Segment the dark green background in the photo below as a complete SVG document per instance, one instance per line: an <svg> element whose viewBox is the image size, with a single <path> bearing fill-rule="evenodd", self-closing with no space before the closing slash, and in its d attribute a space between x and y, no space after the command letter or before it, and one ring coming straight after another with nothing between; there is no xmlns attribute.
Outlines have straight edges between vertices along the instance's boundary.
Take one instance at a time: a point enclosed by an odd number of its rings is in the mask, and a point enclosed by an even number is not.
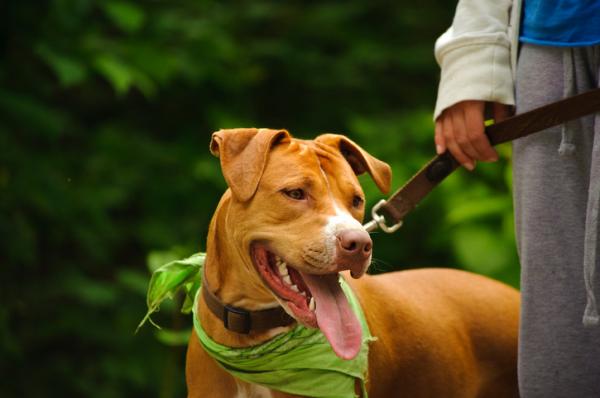
<svg viewBox="0 0 600 398"><path fill-rule="evenodd" d="M209 220L224 186L218 161L207 152L211 133L220 128L249 126L286 128L297 136L308 138L323 132L345 133L394 168L394 187L398 187L433 155L432 113L439 71L432 54L435 39L451 22L455 1L425 0L398 3L383 1L271 1L223 2L201 1L122 1L56 0L39 2L9 1L0 2L0 378L1 397L184 397L184 350L191 319L178 313L176 303L168 303L154 319L165 328L160 332L148 325L134 336L135 327L145 313L145 292L150 270L163 262L202 250ZM405 227L392 236L374 235L376 260L372 272L427 266L454 266L489 275L517 285L518 273L510 200L510 147L502 147L500 163L479 166L475 173L460 171L448 179L407 219ZM365 187L370 205L382 197L366 177Z"/></svg>

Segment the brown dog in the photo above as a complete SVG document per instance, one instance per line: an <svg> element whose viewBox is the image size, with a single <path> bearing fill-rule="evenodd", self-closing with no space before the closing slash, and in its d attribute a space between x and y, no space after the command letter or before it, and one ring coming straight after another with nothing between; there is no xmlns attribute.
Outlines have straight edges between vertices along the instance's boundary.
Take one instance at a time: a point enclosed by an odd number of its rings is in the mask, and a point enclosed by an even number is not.
<svg viewBox="0 0 600 398"><path fill-rule="evenodd" d="M353 358L360 347L360 328L335 280L341 271L359 299L372 335L378 338L369 344L367 389L370 398L410 397L517 397L516 365L519 294L514 289L484 277L456 270L430 269L396 272L375 276L363 275L371 261L371 240L361 225L364 213L364 196L356 176L367 171L382 191L388 192L391 181L391 169L344 136L327 134L310 141L294 139L284 130L256 129L220 130L212 135L211 152L220 158L223 173L230 188L223 196L211 223L208 238L204 278L213 296L223 304L252 311L282 308L298 322L308 327L321 329L339 358ZM186 369L189 396L206 398L285 397L289 395L236 379L206 353L193 332L189 344ZM231 347L244 347L256 345L290 329L293 325L238 332L230 330L208 305L203 294L197 304L198 318L207 334L216 342Z"/></svg>

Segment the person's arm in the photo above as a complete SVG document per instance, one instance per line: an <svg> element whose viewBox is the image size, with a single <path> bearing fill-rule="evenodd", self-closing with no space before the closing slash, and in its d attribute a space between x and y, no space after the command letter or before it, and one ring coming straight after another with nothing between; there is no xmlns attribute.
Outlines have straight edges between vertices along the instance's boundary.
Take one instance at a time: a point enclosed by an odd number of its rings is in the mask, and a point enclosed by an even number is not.
<svg viewBox="0 0 600 398"><path fill-rule="evenodd" d="M497 155L484 134L484 109L486 103L493 103L494 118L499 121L508 114L508 105L514 105L514 86L510 52L511 42L509 35L509 20L512 0L460 0L457 6L453 24L437 41L435 47L436 59L441 68L441 77L434 116L436 123L436 152L441 153L448 149L459 162L469 169L473 169L476 160L489 161L497 159Z"/></svg>

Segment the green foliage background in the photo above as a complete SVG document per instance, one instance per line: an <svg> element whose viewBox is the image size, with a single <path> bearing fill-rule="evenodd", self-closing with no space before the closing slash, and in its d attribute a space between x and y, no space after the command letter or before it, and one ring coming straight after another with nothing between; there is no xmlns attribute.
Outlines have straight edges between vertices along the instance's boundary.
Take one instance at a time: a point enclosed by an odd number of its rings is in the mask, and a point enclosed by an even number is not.
<svg viewBox="0 0 600 398"><path fill-rule="evenodd" d="M145 312L144 297L150 270L171 259L202 250L210 216L225 186L217 162L208 152L209 135L216 129L245 126L287 128L297 136L309 138L323 132L345 133L394 168L394 187L398 187L433 155L431 114L439 71L432 54L434 40L451 23L454 0L425 0L399 3L360 0L311 2L259 0L249 2L185 0L170 1L52 0L43 2L9 1L0 3L0 275L0 397L84 396L89 397L177 397L185 395L183 363L190 320L176 311L180 303L165 304L155 320L165 327L161 332L147 326L134 336L135 327ZM509 147L502 147L500 163L480 166L474 174L460 171L443 183L406 221L406 226L392 236L375 235L375 272L425 266L453 266L482 273L517 285L518 267L514 244L510 194ZM370 204L381 198L371 181L363 179Z"/></svg>

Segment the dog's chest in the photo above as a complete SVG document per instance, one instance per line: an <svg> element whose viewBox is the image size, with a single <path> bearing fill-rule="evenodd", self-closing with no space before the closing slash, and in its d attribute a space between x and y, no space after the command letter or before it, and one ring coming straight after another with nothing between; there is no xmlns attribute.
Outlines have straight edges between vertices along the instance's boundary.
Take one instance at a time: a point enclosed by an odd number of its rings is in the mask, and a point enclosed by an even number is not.
<svg viewBox="0 0 600 398"><path fill-rule="evenodd" d="M262 386L236 381L237 393L235 398L272 398L272 394L271 394L270 390Z"/></svg>

